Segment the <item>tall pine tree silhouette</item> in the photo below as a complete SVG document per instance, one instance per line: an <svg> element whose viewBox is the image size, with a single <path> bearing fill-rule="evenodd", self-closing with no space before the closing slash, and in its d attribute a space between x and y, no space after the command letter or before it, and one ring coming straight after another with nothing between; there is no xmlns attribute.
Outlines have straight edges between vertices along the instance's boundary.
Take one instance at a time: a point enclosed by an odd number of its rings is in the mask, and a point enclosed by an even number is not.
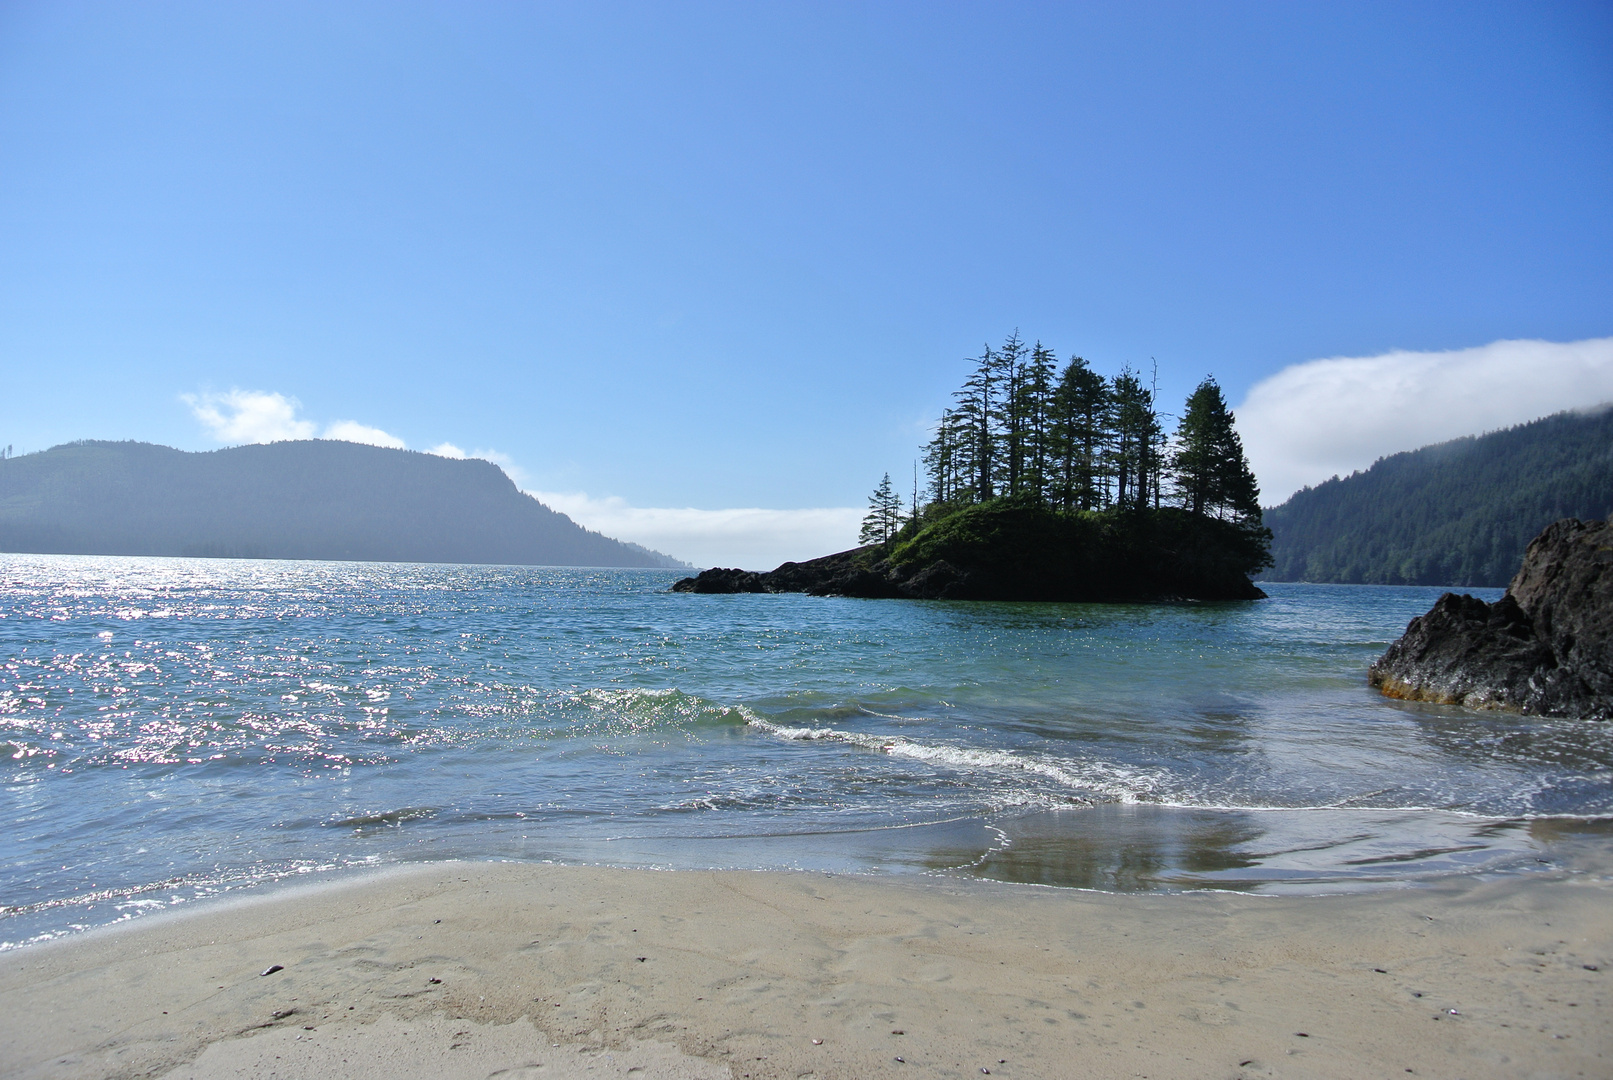
<svg viewBox="0 0 1613 1080"><path fill-rule="evenodd" d="M869 510L862 523L859 539L860 544L884 543L896 534L901 525L902 498L893 488L888 471L869 498Z"/></svg>
<svg viewBox="0 0 1613 1080"><path fill-rule="evenodd" d="M1176 492L1184 507L1196 514L1258 525L1261 519L1257 482L1248 464L1234 424L1234 419L1214 378L1208 376L1187 399L1185 412L1177 430L1177 447L1171 461Z"/></svg>

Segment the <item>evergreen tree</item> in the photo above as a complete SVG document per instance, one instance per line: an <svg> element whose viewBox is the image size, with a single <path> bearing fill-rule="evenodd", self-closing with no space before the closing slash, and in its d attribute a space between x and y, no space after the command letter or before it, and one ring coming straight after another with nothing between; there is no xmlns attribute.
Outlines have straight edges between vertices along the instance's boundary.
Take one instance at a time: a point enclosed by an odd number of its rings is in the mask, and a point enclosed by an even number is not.
<svg viewBox="0 0 1613 1080"><path fill-rule="evenodd" d="M1000 387L998 355L988 346L975 362L976 367L962 389L955 394L958 406L954 413L962 437L960 449L969 478L966 494L979 502L995 497L994 477L996 433Z"/></svg>
<svg viewBox="0 0 1613 1080"><path fill-rule="evenodd" d="M962 477L965 471L965 464L960 449L960 427L956 414L951 410L944 410L936 428L936 433L923 452L923 464L928 477L930 498L933 502L949 503L960 497L963 486Z"/></svg>
<svg viewBox="0 0 1613 1080"><path fill-rule="evenodd" d="M1234 419L1214 378L1209 376L1190 394L1177 434L1177 445L1171 461L1175 490L1183 506L1195 514L1259 525L1261 518L1257 483L1244 455L1241 441L1234 427Z"/></svg>
<svg viewBox="0 0 1613 1080"><path fill-rule="evenodd" d="M1154 509L1159 509L1164 488L1170 471L1169 440L1163 426L1164 415L1155 412L1148 448L1150 466L1149 475ZM1158 374L1157 361L1153 361L1152 375L1149 394L1150 402L1158 402Z"/></svg>
<svg viewBox="0 0 1613 1080"><path fill-rule="evenodd" d="M1153 404L1152 394L1128 365L1113 379L1110 390L1113 404L1113 424L1109 453L1116 480L1115 506L1144 508L1149 505L1158 471L1161 464L1157 450L1162 432Z"/></svg>
<svg viewBox="0 0 1613 1080"><path fill-rule="evenodd" d="M885 540L890 540L898 533L904 521L903 516L904 502L901 495L889 482L888 472L880 486L888 492L884 497L882 508L882 520Z"/></svg>
<svg viewBox="0 0 1613 1080"><path fill-rule="evenodd" d="M1002 452L998 459L1002 472L1000 489L1008 494L1020 494L1025 461L1025 398L1023 387L1026 377L1024 360L1027 350L1016 329L996 354L995 366L997 383L1000 389L998 410L995 419L1001 436Z"/></svg>
<svg viewBox="0 0 1613 1080"><path fill-rule="evenodd" d="M1104 447L1109 438L1112 399L1107 382L1090 368L1084 358L1073 356L1062 374L1053 395L1052 412L1053 502L1063 510L1093 510L1102 508L1108 502L1107 475L1103 460Z"/></svg>
<svg viewBox="0 0 1613 1080"><path fill-rule="evenodd" d="M955 398L956 408L944 411L922 457L928 483L924 491L934 502L950 504L987 502L999 495L1028 496L1062 511L1158 508L1168 490L1196 513L1259 525L1258 491L1218 387L1210 378L1194 392L1173 448L1157 406L1157 378L1148 386L1129 365L1111 380L1096 374L1082 357L1072 357L1055 382L1056 356L1039 341L1027 347L1015 330L999 350L986 346ZM914 514L919 503L915 486Z"/></svg>
<svg viewBox="0 0 1613 1080"><path fill-rule="evenodd" d="M887 471L869 499L869 511L863 520L859 536L859 544L885 543L901 528L902 497L893 488Z"/></svg>
<svg viewBox="0 0 1613 1080"><path fill-rule="evenodd" d="M1050 459L1053 446L1052 397L1056 355L1038 341L1032 349L1024 368L1024 378L1020 381L1021 413L1026 443L1025 476L1021 488L1041 502L1047 501L1050 484Z"/></svg>

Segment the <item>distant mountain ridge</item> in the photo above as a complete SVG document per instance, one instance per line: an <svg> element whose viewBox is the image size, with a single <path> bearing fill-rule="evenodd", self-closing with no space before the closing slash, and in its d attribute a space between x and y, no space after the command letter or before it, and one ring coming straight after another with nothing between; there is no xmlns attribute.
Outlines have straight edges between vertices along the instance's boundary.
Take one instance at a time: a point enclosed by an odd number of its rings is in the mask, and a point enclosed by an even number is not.
<svg viewBox="0 0 1613 1080"><path fill-rule="evenodd" d="M197 454L148 443L83 441L0 461L0 551L333 560L684 568L676 559L584 529L523 492L493 463L330 440L301 440L242 446Z"/></svg>
<svg viewBox="0 0 1613 1080"><path fill-rule="evenodd" d="M1501 431L1459 439L1380 459L1368 470L1306 488L1262 516L1273 534L1272 565L1263 580L1482 587L1505 587L1529 543L1545 527L1562 518L1607 519L1613 512L1613 406L1588 413L1561 413Z"/></svg>

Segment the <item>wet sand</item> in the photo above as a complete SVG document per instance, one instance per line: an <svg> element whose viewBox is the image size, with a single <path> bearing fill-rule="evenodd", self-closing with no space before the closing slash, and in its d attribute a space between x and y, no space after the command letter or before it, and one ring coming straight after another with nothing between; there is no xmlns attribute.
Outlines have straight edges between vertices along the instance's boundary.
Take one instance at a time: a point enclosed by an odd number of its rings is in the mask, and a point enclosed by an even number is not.
<svg viewBox="0 0 1613 1080"><path fill-rule="evenodd" d="M435 863L157 916L0 956L0 1073L9 1077L592 1077L681 1078L1044 1077L1605 1077L1613 1074L1613 875L1603 870L1449 880L1431 887L1323 897L1264 897L1222 893L1116 895L941 878L832 876L813 873L671 872L481 863Z"/></svg>

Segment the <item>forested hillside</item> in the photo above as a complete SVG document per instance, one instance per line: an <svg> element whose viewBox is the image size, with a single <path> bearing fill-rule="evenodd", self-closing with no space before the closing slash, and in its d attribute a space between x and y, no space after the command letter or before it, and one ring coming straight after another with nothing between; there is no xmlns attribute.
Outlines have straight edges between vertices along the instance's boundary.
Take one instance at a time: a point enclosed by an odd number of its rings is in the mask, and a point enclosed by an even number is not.
<svg viewBox="0 0 1613 1080"><path fill-rule="evenodd" d="M1301 490L1282 505L1265 511L1264 521L1273 532L1271 581L1504 587L1518 568L1526 544L1549 523L1561 518L1606 519L1613 510L1613 408L1591 414L1563 413L1495 433L1460 439L1381 459L1366 471Z"/></svg>
<svg viewBox="0 0 1613 1080"><path fill-rule="evenodd" d="M0 461L0 552L247 557L295 559L612 566L683 566L674 559L585 530L521 491L495 464L330 440L308 440L244 446L198 454L137 442L79 442Z"/></svg>

